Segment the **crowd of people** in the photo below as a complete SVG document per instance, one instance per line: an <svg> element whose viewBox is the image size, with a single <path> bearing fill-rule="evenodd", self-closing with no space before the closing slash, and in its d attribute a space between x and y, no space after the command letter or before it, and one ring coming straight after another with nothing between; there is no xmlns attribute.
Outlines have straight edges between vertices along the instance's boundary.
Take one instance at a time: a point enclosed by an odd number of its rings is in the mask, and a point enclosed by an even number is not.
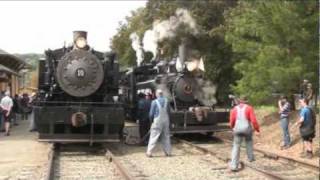
<svg viewBox="0 0 320 180"><path fill-rule="evenodd" d="M239 164L240 146L243 139L244 139L246 143L247 157L249 162L254 161L252 135L255 130L257 136L260 136L260 129L254 113L253 112L253 107L249 105L245 96L240 96L235 102L234 107L230 113L230 128L232 129L233 137L233 148L231 154L230 170L234 172L240 170ZM303 142L303 147L300 157L305 158L311 159L313 156L313 148L312 142L315 135L316 116L315 111L312 106L313 105L312 101L314 97L312 89L312 84L307 81L309 80L304 80L301 87L300 95L299 100L300 108L300 112L297 120L294 126L299 128L300 135ZM290 148L292 144L289 130L290 116L289 116L292 111L292 106L289 102L287 96L282 95L278 102L280 125L282 129L283 133L283 142L280 147L281 151L282 150Z"/></svg>
<svg viewBox="0 0 320 180"><path fill-rule="evenodd" d="M166 156L171 156L171 149L169 123L169 117L170 109L168 104L168 100L164 97L161 89L156 90L156 99L152 100L152 96L149 94L139 94L138 109L138 115L140 130L141 141L143 145L148 145L146 153L146 157L152 157L152 152L159 139ZM254 108L249 104L246 96L241 96L236 99L233 109L230 112L230 128L232 129L233 139L233 147L231 153L231 159L229 167L232 172L238 171L242 167L239 167L240 151L240 146L243 140L245 140L247 156L249 162L256 161L253 152L253 136L254 132L259 138L260 134L260 128L254 112ZM308 81L304 80L303 83L303 89L299 97L300 109L299 117L293 127L299 127L300 136L303 141L304 147L301 154L301 158L306 158L311 159L313 156L312 141L315 136L315 132L316 116L314 111L310 104L313 97L312 86ZM292 147L289 129L290 120L289 116L292 111L292 107L288 100L287 96L281 96L278 102L280 125L283 132L283 142L280 147L283 150Z"/></svg>
<svg viewBox="0 0 320 180"><path fill-rule="evenodd" d="M169 121L170 106L168 100L164 95L162 89L156 89L156 99L149 93L140 93L138 103L137 116L142 146L147 144L146 157L152 157L152 152L159 140L162 145L163 149L166 156L171 156L171 149ZM249 162L255 161L253 150L253 134L260 135L260 130L258 122L254 113L254 108L248 102L246 96L241 96L236 99L233 109L230 112L230 119L229 121L233 136L233 147L231 153L230 170L235 172L239 170L240 146L242 141L245 140L247 155ZM10 135L11 121L15 126L20 121L30 119L30 131L34 131L35 127L32 113L32 103L35 98L35 92L30 96L26 93L12 97L8 91L0 93L0 127L1 132L5 132L6 137ZM309 105L313 97L312 86L306 79L302 84L302 89L299 101L301 107L299 117L294 125L299 128L300 134L304 144L304 148L301 157L309 159L313 157L312 141L315 136L315 127L316 119L314 110ZM292 145L290 136L289 127L290 120L289 116L292 111L291 105L288 100L287 96L281 96L278 102L280 125L283 132L283 142L280 149L288 149Z"/></svg>
<svg viewBox="0 0 320 180"><path fill-rule="evenodd" d="M35 98L36 94L34 93L33 92L30 96L28 93L24 93L19 95L17 94L13 96L11 95L9 91L3 91L5 92L0 92L0 132L4 132L5 137L10 135L10 129L14 127L19 125L19 121L28 120L30 120L30 125L29 129L30 131L34 131L36 130L35 125L33 119L32 105L33 101Z"/></svg>

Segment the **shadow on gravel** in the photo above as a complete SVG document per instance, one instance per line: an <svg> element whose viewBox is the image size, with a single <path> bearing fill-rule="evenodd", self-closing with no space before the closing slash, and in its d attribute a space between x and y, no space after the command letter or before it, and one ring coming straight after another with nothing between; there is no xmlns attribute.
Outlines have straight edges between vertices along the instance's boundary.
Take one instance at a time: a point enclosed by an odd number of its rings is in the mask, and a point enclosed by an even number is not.
<svg viewBox="0 0 320 180"><path fill-rule="evenodd" d="M279 121L279 114L277 113L274 113L270 114L266 116L265 116L262 118L263 120L260 125L261 126L269 126L275 123L278 123Z"/></svg>
<svg viewBox="0 0 320 180"><path fill-rule="evenodd" d="M223 142L222 140L216 137L212 136L205 135L203 134L196 133L194 134L180 134L174 135L174 137L186 140L196 144L206 143L207 144L222 144Z"/></svg>
<svg viewBox="0 0 320 180"><path fill-rule="evenodd" d="M320 148L318 148L320 147L316 148L314 152L314 156L320 157Z"/></svg>

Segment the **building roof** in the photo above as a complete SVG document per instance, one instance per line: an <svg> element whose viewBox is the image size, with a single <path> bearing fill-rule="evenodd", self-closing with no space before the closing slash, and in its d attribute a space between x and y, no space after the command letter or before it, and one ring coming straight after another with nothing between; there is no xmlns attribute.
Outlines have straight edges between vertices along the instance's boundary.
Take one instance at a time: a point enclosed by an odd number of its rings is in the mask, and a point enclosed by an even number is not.
<svg viewBox="0 0 320 180"><path fill-rule="evenodd" d="M0 50L0 65L2 65L0 68L0 70L6 71L8 73L15 74L17 75L20 70L25 69L31 68L31 65L28 64L23 60L19 58L18 57L8 53L5 51L1 49Z"/></svg>
<svg viewBox="0 0 320 180"><path fill-rule="evenodd" d="M0 71L3 71L7 73L12 74L19 76L20 76L18 73L10 69L5 66L0 64Z"/></svg>

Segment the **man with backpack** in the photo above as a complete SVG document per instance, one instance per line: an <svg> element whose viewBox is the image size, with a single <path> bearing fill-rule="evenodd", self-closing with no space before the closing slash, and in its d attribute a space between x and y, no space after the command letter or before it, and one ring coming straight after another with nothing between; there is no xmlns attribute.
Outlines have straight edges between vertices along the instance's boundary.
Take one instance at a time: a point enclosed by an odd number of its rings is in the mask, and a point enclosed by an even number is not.
<svg viewBox="0 0 320 180"><path fill-rule="evenodd" d="M314 156L313 155L312 141L315 136L315 132L316 116L314 112L311 107L308 107L308 103L307 105L308 100L307 98L303 98L299 100L299 102L302 108L301 107L300 113L300 117L296 123L295 125L300 127L300 134L303 140L303 145L305 150L306 148L306 152L302 152L301 157L310 159Z"/></svg>
<svg viewBox="0 0 320 180"><path fill-rule="evenodd" d="M259 135L259 126L254 113L253 108L253 107L247 104L247 100L245 96L241 96L238 101L240 103L232 109L230 113L230 126L232 130L233 134L233 147L231 156L231 160L230 167L231 171L235 171L239 170L239 168L240 148L242 140L245 139L246 144L247 156L248 160L251 162L255 160L254 158L253 149L253 137L252 139L253 129L258 133L256 134Z"/></svg>

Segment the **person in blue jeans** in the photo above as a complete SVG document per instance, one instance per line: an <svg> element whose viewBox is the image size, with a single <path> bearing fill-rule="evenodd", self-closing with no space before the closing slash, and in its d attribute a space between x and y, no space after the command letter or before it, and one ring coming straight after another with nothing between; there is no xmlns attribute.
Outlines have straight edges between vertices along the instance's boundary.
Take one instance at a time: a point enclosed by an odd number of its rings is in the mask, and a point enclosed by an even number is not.
<svg viewBox="0 0 320 180"><path fill-rule="evenodd" d="M281 150L289 148L291 144L291 140L289 130L289 116L291 107L286 96L281 96L280 101L279 99L278 103L280 118L280 124L283 131L283 143L281 146Z"/></svg>
<svg viewBox="0 0 320 180"><path fill-rule="evenodd" d="M253 131L256 131L255 135L260 136L260 130L259 125L254 112L254 108L250 105L247 102L247 97L242 95L238 100L238 105L233 108L230 112L230 117L229 121L231 130L232 128L233 140L233 145L231 155L231 159L229 167L232 172L235 172L241 169L243 167L239 167L240 161L240 147L243 139L245 140L247 153L248 161L251 162L255 161L253 150Z"/></svg>
<svg viewBox="0 0 320 180"><path fill-rule="evenodd" d="M301 157L311 159L313 156L313 139L315 136L316 128L315 130L316 119L315 114L313 115L314 112L313 112L312 108L308 106L308 99L306 98L301 98L299 101L299 102L301 106L300 115L298 120L295 124L295 126L299 126L300 132L301 138L302 136L304 148L302 153L301 152ZM306 151L305 153L304 151L305 149Z"/></svg>

